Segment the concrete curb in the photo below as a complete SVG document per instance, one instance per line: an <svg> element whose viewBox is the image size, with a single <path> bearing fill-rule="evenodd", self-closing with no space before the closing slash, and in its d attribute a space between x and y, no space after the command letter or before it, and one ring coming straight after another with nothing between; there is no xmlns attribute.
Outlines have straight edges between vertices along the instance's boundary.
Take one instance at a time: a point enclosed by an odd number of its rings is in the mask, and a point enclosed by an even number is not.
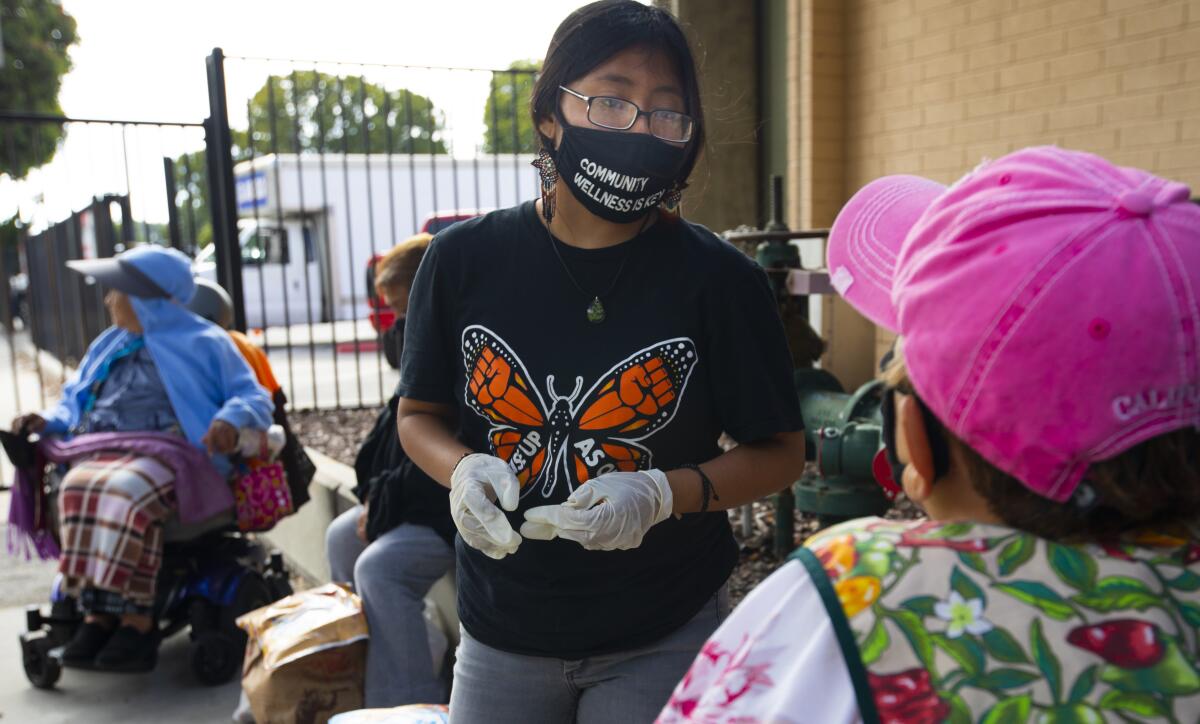
<svg viewBox="0 0 1200 724"><path fill-rule="evenodd" d="M334 518L358 504L352 492L357 483L353 468L311 448L305 448L318 469L309 489L311 499L294 514L260 537L282 552L290 568L314 585L330 581L330 572L325 550L325 531ZM453 646L457 645L459 626L456 605L456 589L453 570L434 584L426 598L432 601L438 612L442 629Z"/></svg>
<svg viewBox="0 0 1200 724"><path fill-rule="evenodd" d="M312 448L305 449L316 465L317 472L309 488L310 500L295 513L261 536L281 551L292 569L313 583L322 583L330 580L330 572L325 553L325 530L335 517L358 504L352 492L355 485L355 474L351 467L335 460Z"/></svg>

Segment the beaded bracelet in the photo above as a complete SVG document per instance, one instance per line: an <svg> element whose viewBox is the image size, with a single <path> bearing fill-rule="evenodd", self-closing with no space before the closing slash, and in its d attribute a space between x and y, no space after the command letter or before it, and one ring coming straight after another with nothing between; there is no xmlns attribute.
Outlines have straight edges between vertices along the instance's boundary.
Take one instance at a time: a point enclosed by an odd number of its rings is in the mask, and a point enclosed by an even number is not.
<svg viewBox="0 0 1200 724"><path fill-rule="evenodd" d="M698 512L702 514L707 512L710 500L720 501L719 497L711 480L699 466L694 464L683 464L680 467L695 471L699 476L701 480L702 490L702 497L700 509Z"/></svg>

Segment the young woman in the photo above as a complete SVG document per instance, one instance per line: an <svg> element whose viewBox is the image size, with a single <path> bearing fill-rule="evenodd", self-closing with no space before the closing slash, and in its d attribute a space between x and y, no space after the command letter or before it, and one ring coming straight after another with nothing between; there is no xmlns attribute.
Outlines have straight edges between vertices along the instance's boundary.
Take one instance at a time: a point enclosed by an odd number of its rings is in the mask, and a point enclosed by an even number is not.
<svg viewBox="0 0 1200 724"><path fill-rule="evenodd" d="M555 32L533 93L532 115L543 149L537 163L543 179L543 198L455 225L433 240L410 295L400 388L398 432L407 452L429 475L450 488L451 513L456 524L460 614L464 627L450 707L456 722L650 721L701 644L726 614L722 588L738 557L724 510L778 490L798 476L805 460L801 424L785 338L764 273L733 247L664 208L678 199L703 144L704 129L693 57L678 24L666 12L631 0L603 0L572 13ZM716 443L723 430L742 444L723 455Z"/></svg>
<svg viewBox="0 0 1200 724"><path fill-rule="evenodd" d="M949 188L925 179L899 175L874 181L855 195L833 224L828 259L847 301L875 322L901 334L895 358L885 374L884 437L896 479L931 521L856 520L821 532L747 598L707 642L659 721L966 722L1200 721L1200 363L1200 306L1200 208L1189 202L1187 187L1083 153L1045 147L1025 149L986 165Z"/></svg>

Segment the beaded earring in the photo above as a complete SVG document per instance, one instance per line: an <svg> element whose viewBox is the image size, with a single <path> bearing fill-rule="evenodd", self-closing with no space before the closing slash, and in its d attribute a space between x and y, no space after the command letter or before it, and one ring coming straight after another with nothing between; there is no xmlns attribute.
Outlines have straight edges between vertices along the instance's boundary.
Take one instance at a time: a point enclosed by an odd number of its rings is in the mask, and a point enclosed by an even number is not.
<svg viewBox="0 0 1200 724"><path fill-rule="evenodd" d="M660 203L661 207L666 211L673 214L677 214L681 202L682 192L678 184L675 184L664 196Z"/></svg>
<svg viewBox="0 0 1200 724"><path fill-rule="evenodd" d="M542 215L546 222L550 223L555 212L558 173L553 159L548 150L543 147L532 164L538 171L541 181L540 191L542 202Z"/></svg>

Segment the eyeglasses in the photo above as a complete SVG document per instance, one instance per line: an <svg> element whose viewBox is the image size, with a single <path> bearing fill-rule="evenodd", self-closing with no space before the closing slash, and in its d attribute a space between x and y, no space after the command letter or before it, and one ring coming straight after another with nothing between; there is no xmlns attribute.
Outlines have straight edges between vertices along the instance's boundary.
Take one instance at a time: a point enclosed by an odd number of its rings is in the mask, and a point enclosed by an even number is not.
<svg viewBox="0 0 1200 724"><path fill-rule="evenodd" d="M661 140L673 143L687 143L692 137L696 121L690 116L683 113L662 109L644 111L634 103L620 98L608 96L586 96L563 86L559 86L560 90L582 100L587 103L587 118L593 125L612 130L627 130L633 127L640 116L648 116L650 134Z"/></svg>

